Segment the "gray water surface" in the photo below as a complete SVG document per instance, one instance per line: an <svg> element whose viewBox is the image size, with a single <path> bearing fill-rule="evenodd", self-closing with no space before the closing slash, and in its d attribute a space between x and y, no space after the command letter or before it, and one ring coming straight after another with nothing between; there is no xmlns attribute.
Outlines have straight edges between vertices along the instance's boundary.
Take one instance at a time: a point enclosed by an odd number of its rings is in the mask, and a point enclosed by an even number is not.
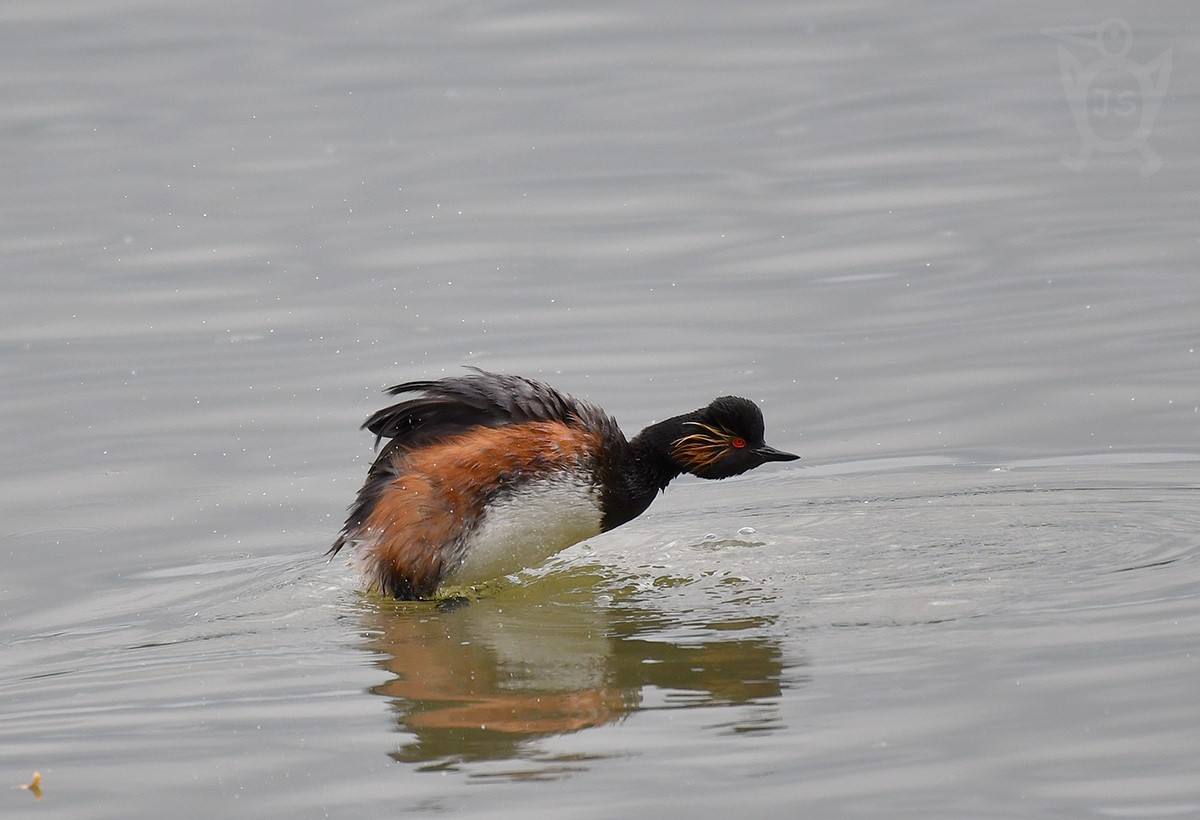
<svg viewBox="0 0 1200 820"><path fill-rule="evenodd" d="M509 817L1200 817L1200 283L1199 20L1191 4L625 3L40 2L13 0L0 7L0 377L0 815L18 817L373 817L398 814ZM323 559L371 458L370 437L356 429L393 382L457 373L466 364L540 378L609 409L629 432L732 392L762 403L770 442L805 458L719 483L682 478L641 518L487 589L469 606L447 610L364 597L348 567ZM41 771L42 797L14 788Z"/></svg>

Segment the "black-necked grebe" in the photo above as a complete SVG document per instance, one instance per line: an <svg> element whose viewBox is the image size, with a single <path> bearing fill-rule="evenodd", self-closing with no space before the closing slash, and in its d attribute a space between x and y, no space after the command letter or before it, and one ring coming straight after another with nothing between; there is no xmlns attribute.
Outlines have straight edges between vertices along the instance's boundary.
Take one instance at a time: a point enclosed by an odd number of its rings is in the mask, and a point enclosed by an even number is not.
<svg viewBox="0 0 1200 820"><path fill-rule="evenodd" d="M617 527L641 514L674 477L685 472L710 480L735 476L768 462L800 458L765 445L762 411L750 400L731 396L718 398L705 407L649 426L628 441L613 418L599 408L534 380L473 369L473 374L434 381L414 381L388 388L388 394L423 393L374 413L363 425L381 439L390 439L372 465L341 534L328 552L333 555L348 545L368 587L399 599L429 598L446 582L468 584L499 577L538 563L569 545Z"/></svg>

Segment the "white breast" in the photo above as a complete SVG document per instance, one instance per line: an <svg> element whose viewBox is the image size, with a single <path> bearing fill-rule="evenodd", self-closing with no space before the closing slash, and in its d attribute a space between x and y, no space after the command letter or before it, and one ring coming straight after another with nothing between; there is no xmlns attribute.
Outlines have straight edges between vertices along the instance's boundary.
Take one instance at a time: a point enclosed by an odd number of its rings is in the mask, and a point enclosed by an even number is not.
<svg viewBox="0 0 1200 820"><path fill-rule="evenodd" d="M546 558L571 545L601 533L601 514L598 492L592 483L565 472L542 479L532 479L488 506L481 521L466 538L462 546L464 556L459 566L450 573L447 580L457 583L474 583L499 577L542 563Z"/></svg>

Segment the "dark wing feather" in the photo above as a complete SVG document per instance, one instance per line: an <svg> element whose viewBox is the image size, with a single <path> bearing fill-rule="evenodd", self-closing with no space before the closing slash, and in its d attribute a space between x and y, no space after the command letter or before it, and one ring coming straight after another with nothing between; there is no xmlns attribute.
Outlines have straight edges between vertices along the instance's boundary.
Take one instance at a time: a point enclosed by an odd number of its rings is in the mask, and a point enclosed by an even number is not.
<svg viewBox="0 0 1200 820"><path fill-rule="evenodd" d="M558 421L569 424L587 423L597 417L608 417L599 409L561 393L546 385L523 377L497 374L471 368L475 374L432 381L407 382L388 388L386 392L392 395L420 392L425 394L376 411L362 425L376 435L377 441L388 438L401 442L406 449L479 426L493 427L529 421Z"/></svg>

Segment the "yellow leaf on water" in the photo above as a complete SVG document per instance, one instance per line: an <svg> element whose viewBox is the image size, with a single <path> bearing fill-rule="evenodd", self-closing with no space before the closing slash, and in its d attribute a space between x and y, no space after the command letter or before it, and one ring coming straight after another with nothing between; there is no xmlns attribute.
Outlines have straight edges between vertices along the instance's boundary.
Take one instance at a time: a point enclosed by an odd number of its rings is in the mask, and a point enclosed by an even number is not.
<svg viewBox="0 0 1200 820"><path fill-rule="evenodd" d="M35 771L32 776L30 784L20 784L18 788L29 791L34 795L36 799L40 800L42 796L41 787L40 788L41 777L40 772Z"/></svg>

